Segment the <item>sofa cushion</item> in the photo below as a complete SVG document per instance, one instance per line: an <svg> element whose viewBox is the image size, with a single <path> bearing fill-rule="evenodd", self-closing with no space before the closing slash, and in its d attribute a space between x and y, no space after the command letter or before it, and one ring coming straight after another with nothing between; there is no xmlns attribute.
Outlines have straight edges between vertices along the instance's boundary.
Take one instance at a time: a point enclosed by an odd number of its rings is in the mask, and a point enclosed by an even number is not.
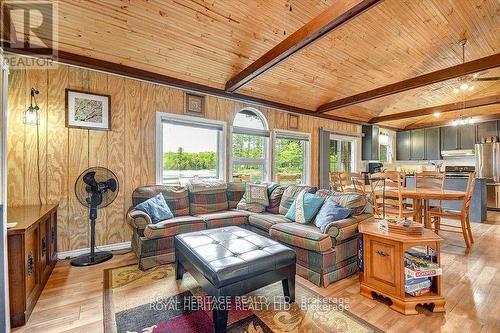
<svg viewBox="0 0 500 333"><path fill-rule="evenodd" d="M193 193L200 192L208 191L227 190L227 184L224 180L220 179L204 179L197 177L189 179L188 186L189 192Z"/></svg>
<svg viewBox="0 0 500 333"><path fill-rule="evenodd" d="M228 205L229 209L234 209L243 197L244 194L246 189L246 183L240 182L231 182L227 184L227 193Z"/></svg>
<svg viewBox="0 0 500 333"><path fill-rule="evenodd" d="M353 209L352 216L360 215L371 210L370 205L367 198L365 194L354 192L338 192L326 190L318 190L316 195L327 197L335 202L339 204L343 207Z"/></svg>
<svg viewBox="0 0 500 333"><path fill-rule="evenodd" d="M331 223L348 218L352 213L352 209L343 207L337 203L332 200L326 200L316 217L314 223L324 233L326 229Z"/></svg>
<svg viewBox="0 0 500 333"><path fill-rule="evenodd" d="M144 231L144 236L151 239L166 237L188 232L202 230L206 229L206 225L203 219L198 217L188 216L180 216L182 217L177 217L154 224L147 225Z"/></svg>
<svg viewBox="0 0 500 333"><path fill-rule="evenodd" d="M188 191L186 187L175 186L155 185L149 185L147 186L143 186L136 188L132 194L132 205L135 206L155 196L161 192L170 210L174 216L182 216L189 215L189 202Z"/></svg>
<svg viewBox="0 0 500 333"><path fill-rule="evenodd" d="M279 214L284 215L286 215L289 209L293 203L298 194L303 190L304 190L309 193L314 193L316 190L316 188L311 186L303 185L290 185L285 189L281 198L279 209Z"/></svg>
<svg viewBox="0 0 500 333"><path fill-rule="evenodd" d="M247 203L246 196L244 195L241 199L236 208L239 210L252 212L255 213L261 213L265 210L265 206L261 204L257 203Z"/></svg>
<svg viewBox="0 0 500 333"><path fill-rule="evenodd" d="M358 227L359 223L364 221L373 219L373 215L369 214L361 214L363 215L358 215L348 218L330 223L325 229L325 233L326 233L333 238L333 242L334 244L338 242L350 238L358 233Z"/></svg>
<svg viewBox="0 0 500 333"><path fill-rule="evenodd" d="M265 213L260 214L251 214L248 218L248 223L253 226L263 230L269 232L270 227L278 223L286 223L293 222L284 216L277 214Z"/></svg>
<svg viewBox="0 0 500 333"><path fill-rule="evenodd" d="M295 200L288 211L286 215L287 218L298 223L302 223L306 224L312 221L322 206L325 198L301 191L297 196Z"/></svg>
<svg viewBox="0 0 500 333"><path fill-rule="evenodd" d="M279 214L279 208L283 193L287 187L286 185L279 185L272 189L272 190L269 195L269 204L266 208L266 211L275 214Z"/></svg>
<svg viewBox="0 0 500 333"><path fill-rule="evenodd" d="M278 223L270 227L270 236L274 239L293 246L317 252L323 252L332 248L332 241L329 235L320 232L319 228L311 225L296 223Z"/></svg>
<svg viewBox="0 0 500 333"><path fill-rule="evenodd" d="M152 225L162 221L170 219L174 217L167 204L164 198L162 193L160 193L155 196L135 206L135 209L143 212L147 214L151 219Z"/></svg>
<svg viewBox="0 0 500 333"><path fill-rule="evenodd" d="M189 192L190 211L191 215L205 214L214 212L223 211L228 209L228 201L225 189L217 189L219 190L207 191L193 192Z"/></svg>
<svg viewBox="0 0 500 333"><path fill-rule="evenodd" d="M210 229L222 227L236 225L242 225L246 223L248 219L248 215L242 212L235 210L228 211L223 211L211 213L202 214L198 214L197 217L201 218L206 222L207 229Z"/></svg>

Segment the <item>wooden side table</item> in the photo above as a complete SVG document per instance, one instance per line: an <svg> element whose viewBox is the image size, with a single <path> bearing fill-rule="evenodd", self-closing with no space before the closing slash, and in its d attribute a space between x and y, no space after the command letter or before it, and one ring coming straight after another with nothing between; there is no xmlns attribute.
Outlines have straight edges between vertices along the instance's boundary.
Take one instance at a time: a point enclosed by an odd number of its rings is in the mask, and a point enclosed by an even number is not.
<svg viewBox="0 0 500 333"><path fill-rule="evenodd" d="M423 305L429 305L432 312L444 312L445 299L442 295L441 282L441 276L432 277L431 293L420 296L411 296L405 292L404 253L415 246L430 248L435 251L437 264L440 264L440 237L429 229L424 229L422 235L414 236L391 233L385 233L378 230L378 221L373 222L364 222L359 225L359 230L363 237L363 270L360 274L361 286L361 295L373 299L377 296L382 296L391 300L391 308L406 315L418 313L415 308L418 304Z"/></svg>

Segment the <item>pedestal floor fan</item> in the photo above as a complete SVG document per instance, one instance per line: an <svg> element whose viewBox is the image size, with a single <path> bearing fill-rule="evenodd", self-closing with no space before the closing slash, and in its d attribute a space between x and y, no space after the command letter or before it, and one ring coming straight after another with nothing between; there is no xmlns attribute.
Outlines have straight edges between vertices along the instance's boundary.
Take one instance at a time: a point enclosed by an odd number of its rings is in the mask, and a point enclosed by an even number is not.
<svg viewBox="0 0 500 333"><path fill-rule="evenodd" d="M111 171L102 167L94 167L84 171L78 178L75 184L75 194L81 204L89 208L90 232L90 253L79 256L70 261L73 266L86 266L101 263L112 258L112 253L107 251L95 252L95 227L97 216L97 209L104 208L113 202L118 193L118 184L116 175Z"/></svg>

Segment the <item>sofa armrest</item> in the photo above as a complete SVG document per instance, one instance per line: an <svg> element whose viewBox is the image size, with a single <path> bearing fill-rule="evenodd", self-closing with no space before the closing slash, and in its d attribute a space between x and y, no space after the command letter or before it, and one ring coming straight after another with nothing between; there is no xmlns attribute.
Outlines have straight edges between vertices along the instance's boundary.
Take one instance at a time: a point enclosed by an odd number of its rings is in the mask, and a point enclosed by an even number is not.
<svg viewBox="0 0 500 333"><path fill-rule="evenodd" d="M358 233L358 225L362 222L373 218L373 214L362 214L360 215L354 216L341 220L330 223L325 229L325 233L329 235L336 243L354 236Z"/></svg>
<svg viewBox="0 0 500 333"><path fill-rule="evenodd" d="M128 222L139 234L139 235L143 236L144 229L145 229L147 225L152 224L152 222L150 216L146 213L142 211L132 208L128 210L127 217Z"/></svg>

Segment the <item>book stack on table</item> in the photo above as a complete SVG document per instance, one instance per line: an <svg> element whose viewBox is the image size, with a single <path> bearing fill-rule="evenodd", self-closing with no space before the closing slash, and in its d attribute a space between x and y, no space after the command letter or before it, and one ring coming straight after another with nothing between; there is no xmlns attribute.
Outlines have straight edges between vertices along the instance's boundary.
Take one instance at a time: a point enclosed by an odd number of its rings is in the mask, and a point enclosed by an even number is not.
<svg viewBox="0 0 500 333"><path fill-rule="evenodd" d="M407 251L405 254L405 292L412 296L419 296L427 294L431 292L432 284L432 277L437 276L442 274L442 270L435 261L435 257L433 253L428 254L417 251Z"/></svg>

